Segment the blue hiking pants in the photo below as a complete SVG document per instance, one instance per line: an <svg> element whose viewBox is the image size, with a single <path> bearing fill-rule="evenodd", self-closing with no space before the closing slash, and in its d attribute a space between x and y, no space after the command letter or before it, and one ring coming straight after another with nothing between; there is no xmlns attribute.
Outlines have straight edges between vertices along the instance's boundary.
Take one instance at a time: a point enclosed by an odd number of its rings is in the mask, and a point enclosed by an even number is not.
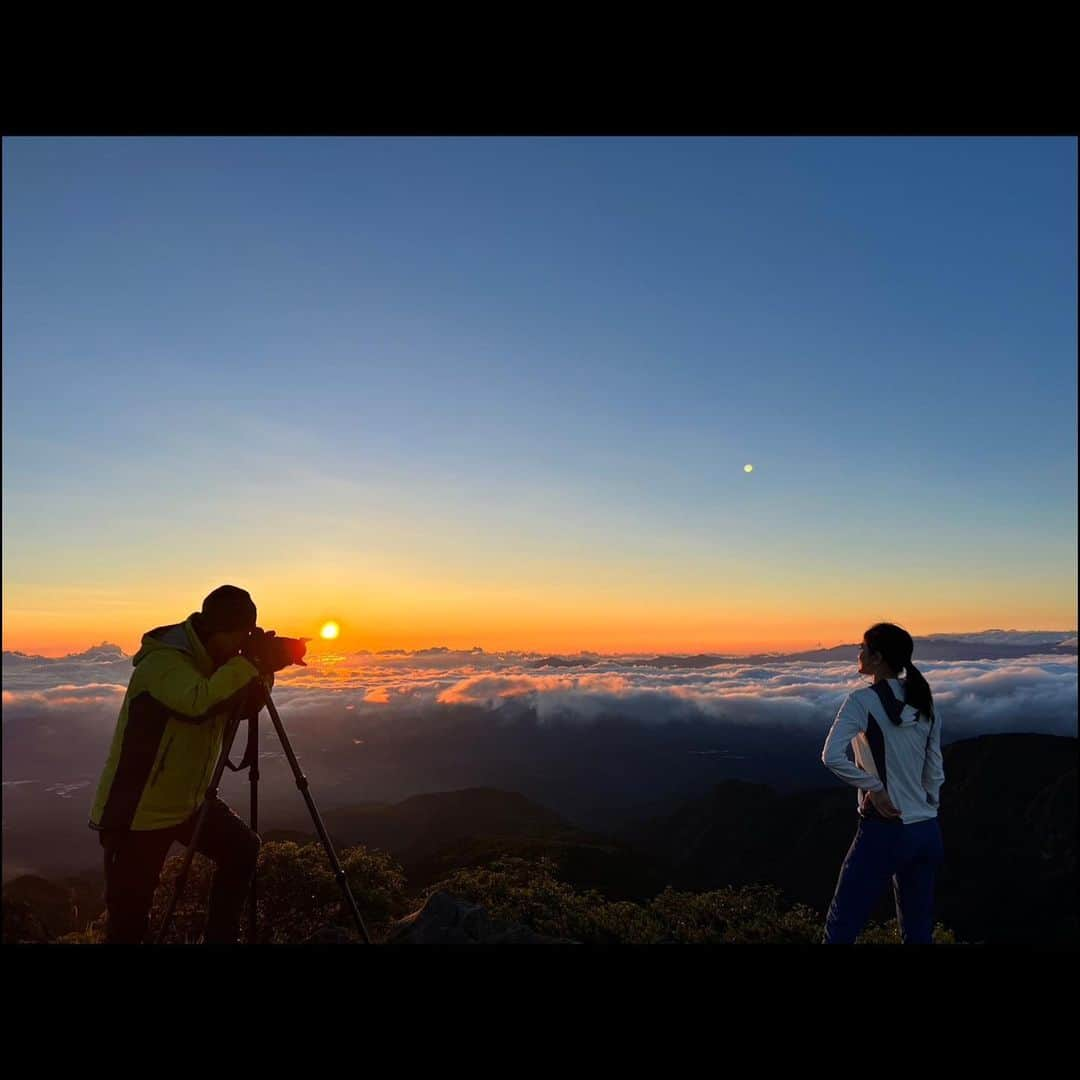
<svg viewBox="0 0 1080 1080"><path fill-rule="evenodd" d="M934 885L938 870L943 860L943 845L938 819L934 818L909 825L878 819L861 819L854 839L842 865L837 885L827 916L824 938L825 944L849 944L854 942L891 879L902 940L906 944L928 944L932 942Z"/></svg>

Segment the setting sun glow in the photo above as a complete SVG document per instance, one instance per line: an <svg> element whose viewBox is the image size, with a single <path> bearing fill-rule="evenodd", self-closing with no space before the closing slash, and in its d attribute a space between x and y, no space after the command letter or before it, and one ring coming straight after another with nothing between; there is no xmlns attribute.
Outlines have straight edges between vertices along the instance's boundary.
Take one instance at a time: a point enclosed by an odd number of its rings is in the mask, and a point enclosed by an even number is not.
<svg viewBox="0 0 1080 1080"><path fill-rule="evenodd" d="M339 624L333 621L329 621L323 625L320 631L320 636L324 639L331 640L335 639L339 636L340 630Z"/></svg>

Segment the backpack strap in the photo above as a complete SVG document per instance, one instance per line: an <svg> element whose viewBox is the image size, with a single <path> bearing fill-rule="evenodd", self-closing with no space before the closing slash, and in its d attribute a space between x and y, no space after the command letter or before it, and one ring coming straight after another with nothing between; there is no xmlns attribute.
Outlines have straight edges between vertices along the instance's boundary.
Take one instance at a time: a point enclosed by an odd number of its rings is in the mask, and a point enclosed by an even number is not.
<svg viewBox="0 0 1080 1080"><path fill-rule="evenodd" d="M898 727L901 723L901 716L904 705L895 696L887 680L883 679L873 684L872 689L877 695L889 719Z"/></svg>
<svg viewBox="0 0 1080 1080"><path fill-rule="evenodd" d="M890 720L898 727L901 723L901 716L904 704L896 698L887 680L881 680L873 684L872 688L877 695ZM932 733L935 716L930 712L926 746L928 747ZM918 715L923 716L921 710Z"/></svg>

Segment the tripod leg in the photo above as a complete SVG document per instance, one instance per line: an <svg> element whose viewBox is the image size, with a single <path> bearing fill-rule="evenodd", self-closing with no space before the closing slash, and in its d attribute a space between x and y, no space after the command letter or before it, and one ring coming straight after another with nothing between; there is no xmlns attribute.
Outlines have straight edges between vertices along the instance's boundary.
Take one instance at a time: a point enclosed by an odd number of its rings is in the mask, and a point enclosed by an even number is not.
<svg viewBox="0 0 1080 1080"><path fill-rule="evenodd" d="M251 721L255 726L250 736L251 756L249 767L250 797L250 826L253 832L258 833L258 785L259 777L258 754L258 714ZM248 939L250 944L257 944L257 872L251 878L249 902Z"/></svg>
<svg viewBox="0 0 1080 1080"><path fill-rule="evenodd" d="M304 776L268 690L265 694L265 703L295 778L297 786L306 802L320 839L328 856L335 877L342 891L355 922L366 944L371 944L369 934L347 880L345 873L340 864L310 792L308 779Z"/></svg>
<svg viewBox="0 0 1080 1080"><path fill-rule="evenodd" d="M211 802L216 799L219 785L241 717L236 717L231 723L223 743L222 750L198 815L191 839L186 849L183 862L177 878L166 914L155 938L155 945L163 943L177 904L186 882L197 846L201 836Z"/></svg>

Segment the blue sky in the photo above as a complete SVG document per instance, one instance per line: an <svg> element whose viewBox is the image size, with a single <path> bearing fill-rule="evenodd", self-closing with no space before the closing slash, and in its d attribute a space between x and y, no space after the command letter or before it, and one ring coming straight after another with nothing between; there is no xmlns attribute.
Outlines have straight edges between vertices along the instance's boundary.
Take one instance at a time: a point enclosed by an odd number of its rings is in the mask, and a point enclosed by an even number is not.
<svg viewBox="0 0 1080 1080"><path fill-rule="evenodd" d="M1074 139L234 139L15 139L4 140L4 582L19 594L5 609L5 643L33 595L66 583L116 592L157 572L162 552L196 579L198 559L232 568L260 529L266 576L271 542L346 575L354 561L417 587L443 573L458 583L609 580L612 596L722 594L733 575L772 589L845 581L854 595L872 581L919 578L925 598L953 588L956 597L925 616L997 611L1008 625L1076 624L1076 147Z"/></svg>

